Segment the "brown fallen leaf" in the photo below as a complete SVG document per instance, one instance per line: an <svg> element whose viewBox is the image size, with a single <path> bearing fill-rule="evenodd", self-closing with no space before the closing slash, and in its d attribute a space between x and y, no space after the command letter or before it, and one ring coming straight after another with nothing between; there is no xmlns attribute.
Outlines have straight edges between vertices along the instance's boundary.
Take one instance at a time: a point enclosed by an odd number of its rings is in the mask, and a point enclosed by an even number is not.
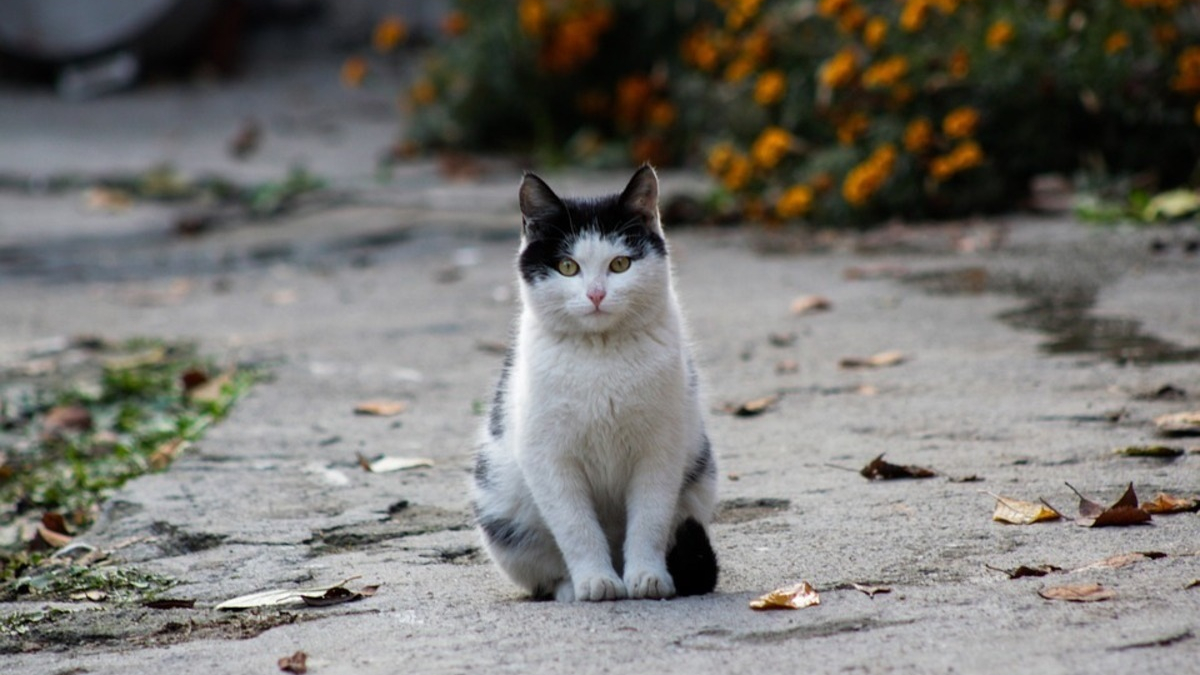
<svg viewBox="0 0 1200 675"><path fill-rule="evenodd" d="M827 298L817 295L800 296L793 300L790 306L790 310L792 314L798 316L806 314L829 310L833 306Z"/></svg>
<svg viewBox="0 0 1200 675"><path fill-rule="evenodd" d="M187 449L190 445L185 439L177 438L163 443L156 448L147 459L148 464L151 469L155 471L160 471L168 467L174 460L177 456Z"/></svg>
<svg viewBox="0 0 1200 675"><path fill-rule="evenodd" d="M194 609L196 599L175 599L166 598L143 602L141 606L152 609Z"/></svg>
<svg viewBox="0 0 1200 675"><path fill-rule="evenodd" d="M1160 433L1167 436L1177 436L1200 435L1200 411L1192 411L1158 416L1154 422Z"/></svg>
<svg viewBox="0 0 1200 675"><path fill-rule="evenodd" d="M1200 509L1200 499L1180 497L1160 492L1150 501L1142 503L1142 509L1148 513L1156 515L1196 511Z"/></svg>
<svg viewBox="0 0 1200 675"><path fill-rule="evenodd" d="M1115 592L1098 584L1080 584L1078 585L1068 585L1044 588L1038 591L1039 596L1049 600L1060 600L1074 602L1095 602L1108 600L1117 596Z"/></svg>
<svg viewBox="0 0 1200 675"><path fill-rule="evenodd" d="M1184 589L1186 590L1188 589L1200 587L1200 579L1195 579L1185 584Z"/></svg>
<svg viewBox="0 0 1200 675"><path fill-rule="evenodd" d="M936 472L930 469L917 466L892 464L883 460L882 453L860 470L861 475L870 480L885 480L915 478L927 478L937 476Z"/></svg>
<svg viewBox="0 0 1200 675"><path fill-rule="evenodd" d="M1185 454L1184 448L1158 445L1134 445L1114 449L1114 454L1130 457L1162 458L1164 459L1175 458Z"/></svg>
<svg viewBox="0 0 1200 675"><path fill-rule="evenodd" d="M751 609L760 610L783 609L800 609L820 604L819 593L807 582L803 581L794 585L774 590L751 601L749 605Z"/></svg>
<svg viewBox="0 0 1200 675"><path fill-rule="evenodd" d="M214 403L220 400L224 392L225 387L233 382L234 376L234 371L227 371L205 381L205 382L186 392L189 399L196 402L205 403Z"/></svg>
<svg viewBox="0 0 1200 675"><path fill-rule="evenodd" d="M1155 560L1168 556L1164 553L1151 551L1152 552L1134 552L1116 555L1096 562L1077 569L1072 571L1083 571L1103 568L1114 569L1119 569L1140 562L1147 560Z"/></svg>
<svg viewBox="0 0 1200 675"><path fill-rule="evenodd" d="M180 375L180 380L185 392L189 392L204 384L210 380L210 376L205 370L197 368L192 368L187 370Z"/></svg>
<svg viewBox="0 0 1200 675"><path fill-rule="evenodd" d="M769 344L776 347L787 347L793 345L798 338L797 334L793 332L787 333L771 333L768 337Z"/></svg>
<svg viewBox="0 0 1200 675"><path fill-rule="evenodd" d="M412 457L398 457L380 456L373 459L368 458L360 453L356 453L356 458L359 466L369 473L387 473L418 468L430 468L434 466L433 460L428 458Z"/></svg>
<svg viewBox="0 0 1200 675"><path fill-rule="evenodd" d="M1004 569L986 565L987 568L1004 573L1011 579L1016 579L1026 577L1041 577L1051 573L1063 571L1063 568L1054 565L1046 564L1041 565L1029 566L1022 565L1012 569Z"/></svg>
<svg viewBox="0 0 1200 675"><path fill-rule="evenodd" d="M847 267L843 272L843 279L850 280L894 279L909 275L910 270L906 267L898 265L880 264L881 265L857 266Z"/></svg>
<svg viewBox="0 0 1200 675"><path fill-rule="evenodd" d="M355 601L372 596L378 591L378 585L364 587L355 592L341 586L331 588L320 595L301 595L300 598L305 605L312 607L326 607Z"/></svg>
<svg viewBox="0 0 1200 675"><path fill-rule="evenodd" d="M306 667L307 654L303 651L296 651L294 654L280 658L278 661L278 665L281 671L293 673L297 675L302 675L308 672Z"/></svg>
<svg viewBox="0 0 1200 675"><path fill-rule="evenodd" d="M354 409L354 413L359 415L380 416L387 417L399 415L407 410L407 403L403 401L379 399L366 401L357 404Z"/></svg>
<svg viewBox="0 0 1200 675"><path fill-rule="evenodd" d="M92 187L87 190L85 197L87 209L112 213L128 210L133 204L133 198L125 191L113 188L99 187Z"/></svg>
<svg viewBox="0 0 1200 675"><path fill-rule="evenodd" d="M993 521L1015 524L1029 524L1060 519L1062 514L1045 503L1023 501L1000 496L989 492L984 492L996 500L996 506L992 517Z"/></svg>
<svg viewBox="0 0 1200 675"><path fill-rule="evenodd" d="M850 357L842 358L839 362L839 367L844 369L873 368L891 367L903 363L906 359L905 355L898 351L893 350L878 353L868 357Z"/></svg>
<svg viewBox="0 0 1200 675"><path fill-rule="evenodd" d="M93 419L90 411L81 404L55 406L48 411L43 421L43 432L48 435L54 435L69 432L84 432L93 428Z"/></svg>
<svg viewBox="0 0 1200 675"><path fill-rule="evenodd" d="M740 404L727 403L722 409L724 412L732 414L739 417L750 417L759 415L765 412L782 398L778 395L769 395L747 401Z"/></svg>
<svg viewBox="0 0 1200 675"><path fill-rule="evenodd" d="M854 583L851 585L857 590L864 593L869 597L873 599L876 594L885 594L890 593L892 589L886 586L869 585Z"/></svg>
<svg viewBox="0 0 1200 675"><path fill-rule="evenodd" d="M1080 499L1079 509L1080 513L1075 522L1079 525L1089 527L1122 526L1145 523L1151 520L1151 515L1140 507L1131 482L1121 498L1111 506L1106 508L1097 503L1087 499L1068 483L1067 485Z"/></svg>
<svg viewBox="0 0 1200 675"><path fill-rule="evenodd" d="M775 367L775 372L780 375L789 374L793 374L799 371L799 366L798 362L792 359L785 359L778 362Z"/></svg>

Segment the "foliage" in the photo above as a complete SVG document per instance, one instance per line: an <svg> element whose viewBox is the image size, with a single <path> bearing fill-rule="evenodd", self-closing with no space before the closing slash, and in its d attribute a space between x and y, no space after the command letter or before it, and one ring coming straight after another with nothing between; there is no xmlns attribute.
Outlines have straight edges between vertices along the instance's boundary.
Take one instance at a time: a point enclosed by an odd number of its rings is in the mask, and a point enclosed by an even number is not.
<svg viewBox="0 0 1200 675"><path fill-rule="evenodd" d="M640 3L624 0L523 0L513 3L461 0L447 22L447 38L433 52L407 99L413 108L412 139L424 145L533 150L544 158L583 163L663 162L700 155L725 194L714 201L736 204L747 217L861 224L892 216L926 218L1010 208L1026 193L1031 176L1046 172L1138 178L1159 189L1195 182L1200 136L1200 3L1187 0L1047 0L704 0Z"/></svg>

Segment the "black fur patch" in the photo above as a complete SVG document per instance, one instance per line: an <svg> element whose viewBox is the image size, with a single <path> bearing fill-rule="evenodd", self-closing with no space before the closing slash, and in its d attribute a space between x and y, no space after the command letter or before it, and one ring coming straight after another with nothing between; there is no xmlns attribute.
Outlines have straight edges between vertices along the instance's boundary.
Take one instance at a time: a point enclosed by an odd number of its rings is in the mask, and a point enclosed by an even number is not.
<svg viewBox="0 0 1200 675"><path fill-rule="evenodd" d="M506 548L519 548L534 537L535 533L521 527L510 519L499 517L483 517L478 519L478 523L484 534L493 544Z"/></svg>
<svg viewBox="0 0 1200 675"><path fill-rule="evenodd" d="M645 222L645 217L621 201L620 194L599 198L562 200L565 211L551 212L536 220L526 219L527 246L519 254L518 265L522 278L529 284L553 275L558 264L567 254L576 239L591 234L621 240L630 252L630 258L636 261L651 254L666 257L667 251L664 239Z"/></svg>
<svg viewBox="0 0 1200 675"><path fill-rule="evenodd" d="M504 432L505 413L504 408L506 389L510 371L513 365L514 353L510 348L505 357L503 366L494 396L489 416L488 430L491 436L496 439L501 438Z"/></svg>
<svg viewBox="0 0 1200 675"><path fill-rule="evenodd" d="M485 490L491 487L490 462L487 456L482 449L477 450L475 457L474 476L474 481L479 488Z"/></svg>
<svg viewBox="0 0 1200 675"><path fill-rule="evenodd" d="M701 478L714 473L716 469L715 464L713 461L711 443L706 434L702 438L702 445L691 466L685 476L684 485L685 488L699 482Z"/></svg>
<svg viewBox="0 0 1200 675"><path fill-rule="evenodd" d="M694 519L689 518L680 525L676 532L674 547L667 554L666 563L675 585L677 596L703 595L711 592L715 589L718 577L718 563L704 527Z"/></svg>

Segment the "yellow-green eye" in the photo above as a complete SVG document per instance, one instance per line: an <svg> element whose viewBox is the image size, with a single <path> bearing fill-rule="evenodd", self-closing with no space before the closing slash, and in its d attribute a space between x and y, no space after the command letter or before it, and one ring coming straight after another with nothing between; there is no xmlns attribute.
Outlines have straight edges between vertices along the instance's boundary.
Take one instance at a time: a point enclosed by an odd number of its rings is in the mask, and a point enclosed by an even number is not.
<svg viewBox="0 0 1200 675"><path fill-rule="evenodd" d="M622 273L628 270L631 264L631 259L626 256L618 256L611 261L609 268L613 273Z"/></svg>
<svg viewBox="0 0 1200 675"><path fill-rule="evenodd" d="M579 266L575 261L565 257L563 260L559 261L557 268L558 272L567 277L575 276L579 271Z"/></svg>

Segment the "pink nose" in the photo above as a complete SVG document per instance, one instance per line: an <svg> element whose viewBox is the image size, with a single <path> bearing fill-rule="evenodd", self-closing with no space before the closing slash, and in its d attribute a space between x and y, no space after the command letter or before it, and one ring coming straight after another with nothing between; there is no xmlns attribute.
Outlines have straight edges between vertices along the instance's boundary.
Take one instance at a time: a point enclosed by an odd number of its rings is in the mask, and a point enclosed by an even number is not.
<svg viewBox="0 0 1200 675"><path fill-rule="evenodd" d="M593 288L588 290L587 296L597 310L599 309L601 303L606 296L606 291L602 288Z"/></svg>

